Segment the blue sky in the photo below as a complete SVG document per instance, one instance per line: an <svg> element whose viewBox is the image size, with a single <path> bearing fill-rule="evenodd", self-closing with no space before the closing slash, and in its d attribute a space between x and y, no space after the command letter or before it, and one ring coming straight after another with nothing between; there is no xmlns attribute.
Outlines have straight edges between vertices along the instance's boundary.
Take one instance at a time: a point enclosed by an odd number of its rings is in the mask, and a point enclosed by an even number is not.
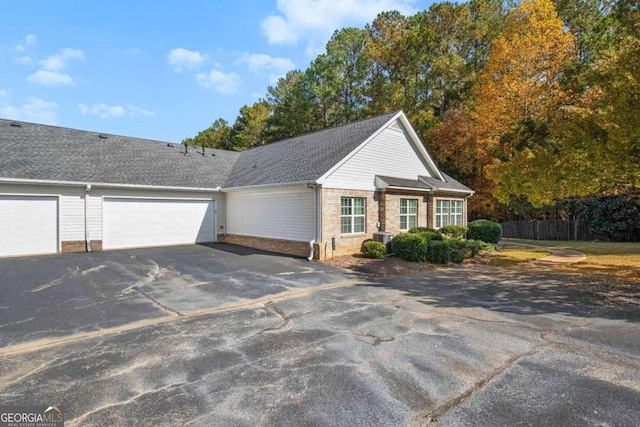
<svg viewBox="0 0 640 427"><path fill-rule="evenodd" d="M0 0L0 117L131 136L175 142L194 135L220 117L233 123L241 106L253 103L266 94L267 87L291 69L304 69L324 47L334 30L348 26L362 27L373 20L380 11L397 9L407 15L426 8L432 0L310 0L202 1L94 0L90 1Z"/></svg>

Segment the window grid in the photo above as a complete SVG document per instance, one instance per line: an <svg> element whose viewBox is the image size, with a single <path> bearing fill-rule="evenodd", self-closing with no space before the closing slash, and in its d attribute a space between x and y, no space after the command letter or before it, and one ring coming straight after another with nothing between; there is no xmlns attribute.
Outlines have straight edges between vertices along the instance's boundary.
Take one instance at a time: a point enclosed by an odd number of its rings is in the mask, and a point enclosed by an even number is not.
<svg viewBox="0 0 640 427"><path fill-rule="evenodd" d="M341 234L349 234L364 233L366 221L365 222L366 202L365 198L345 197L341 197Z"/></svg>
<svg viewBox="0 0 640 427"><path fill-rule="evenodd" d="M450 200L438 199L436 202L435 227L438 228L449 225L463 225L463 200Z"/></svg>
<svg viewBox="0 0 640 427"><path fill-rule="evenodd" d="M417 225L417 199L400 199L400 230L409 230Z"/></svg>

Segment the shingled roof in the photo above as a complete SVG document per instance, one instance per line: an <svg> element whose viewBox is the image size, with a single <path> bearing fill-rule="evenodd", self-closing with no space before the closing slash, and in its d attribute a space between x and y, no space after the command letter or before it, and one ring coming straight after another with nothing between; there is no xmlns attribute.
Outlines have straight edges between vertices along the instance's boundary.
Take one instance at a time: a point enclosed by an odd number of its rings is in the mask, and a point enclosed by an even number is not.
<svg viewBox="0 0 640 427"><path fill-rule="evenodd" d="M59 127L0 119L0 178L56 181L196 188L214 188L223 186L234 164L240 153L221 150L206 149L204 155L192 148L186 153L183 145Z"/></svg>
<svg viewBox="0 0 640 427"><path fill-rule="evenodd" d="M245 151L236 162L226 183L226 188L300 182L317 180L395 116L399 112L393 112L339 126L303 135Z"/></svg>
<svg viewBox="0 0 640 427"><path fill-rule="evenodd" d="M113 184L203 189L232 188L316 181L390 121L399 112L393 112L332 128L310 133L241 152L206 149L203 156L201 149L192 147L187 151L183 145L53 126L0 119L0 178L100 184ZM450 190L472 192L469 188L443 173L445 181L435 178L419 177L416 181L389 177L381 177L388 185L436 191Z"/></svg>

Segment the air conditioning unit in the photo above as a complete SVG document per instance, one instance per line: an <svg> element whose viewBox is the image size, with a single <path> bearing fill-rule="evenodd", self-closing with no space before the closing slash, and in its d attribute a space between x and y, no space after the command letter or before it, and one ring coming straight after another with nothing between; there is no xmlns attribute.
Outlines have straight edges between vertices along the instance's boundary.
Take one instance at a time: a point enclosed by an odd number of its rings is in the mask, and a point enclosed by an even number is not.
<svg viewBox="0 0 640 427"><path fill-rule="evenodd" d="M373 233L373 240L381 242L385 245L387 249L387 253L391 253L392 249L391 248L391 243L393 236L393 234L388 232L375 232L377 233Z"/></svg>

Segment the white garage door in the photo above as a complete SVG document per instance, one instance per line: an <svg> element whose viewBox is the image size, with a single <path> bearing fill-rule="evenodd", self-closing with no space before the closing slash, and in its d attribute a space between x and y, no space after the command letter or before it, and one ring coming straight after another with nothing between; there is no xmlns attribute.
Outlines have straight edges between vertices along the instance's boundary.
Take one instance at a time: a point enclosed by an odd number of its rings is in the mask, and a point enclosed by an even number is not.
<svg viewBox="0 0 640 427"><path fill-rule="evenodd" d="M9 256L56 253L58 249L58 197L16 196L0 196L0 256Z"/></svg>
<svg viewBox="0 0 640 427"><path fill-rule="evenodd" d="M193 244L199 242L211 242L215 240L215 206L213 200L167 200L145 199L103 198L103 249L112 249L187 244Z"/></svg>

